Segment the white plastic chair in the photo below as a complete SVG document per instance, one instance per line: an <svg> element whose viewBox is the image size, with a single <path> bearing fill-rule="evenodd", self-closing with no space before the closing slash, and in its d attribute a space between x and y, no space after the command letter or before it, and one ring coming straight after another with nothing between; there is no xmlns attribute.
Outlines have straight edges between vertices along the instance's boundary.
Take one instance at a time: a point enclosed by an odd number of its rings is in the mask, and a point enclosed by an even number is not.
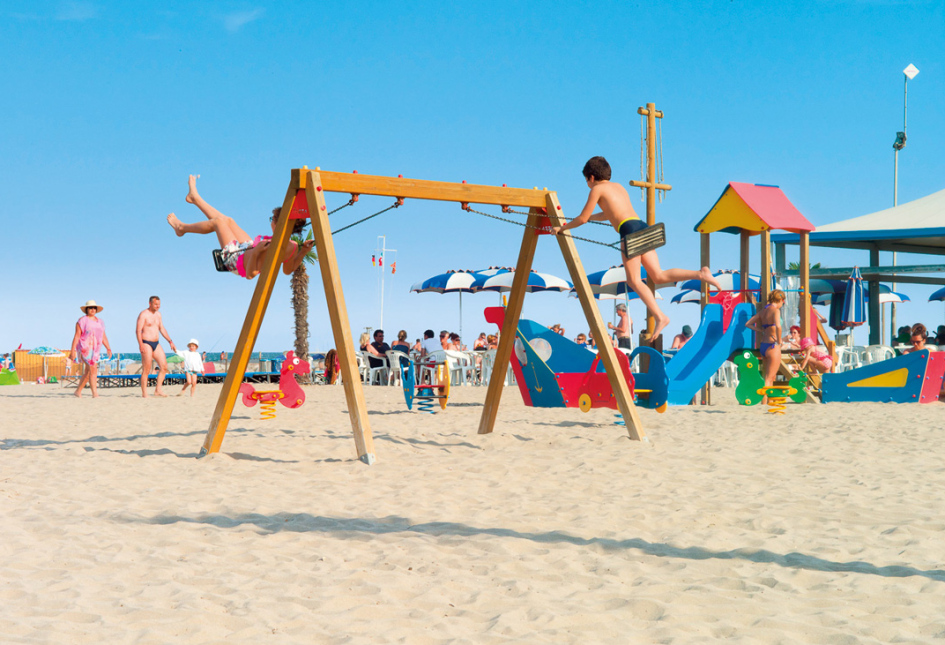
<svg viewBox="0 0 945 645"><path fill-rule="evenodd" d="M475 357L466 352L451 350L447 350L446 353L447 362L451 380L451 384L458 385L468 385L476 383L476 372Z"/></svg>
<svg viewBox="0 0 945 645"><path fill-rule="evenodd" d="M402 384L401 373L401 366L412 362L409 356L404 352L397 350L388 350L386 354L389 370L388 381L388 385Z"/></svg>
<svg viewBox="0 0 945 645"><path fill-rule="evenodd" d="M837 364L835 367L835 372L843 372L859 368L862 364L862 360L860 354L856 348L836 346Z"/></svg>
<svg viewBox="0 0 945 645"><path fill-rule="evenodd" d="M368 366L368 381L371 385L376 384L385 384L389 382L390 374L389 364L386 356L379 357L365 353L365 359ZM376 361L381 361L381 364L375 367L371 367L371 357Z"/></svg>
<svg viewBox="0 0 945 645"><path fill-rule="evenodd" d="M895 357L895 351L890 347L883 345L871 345L866 348L865 364L872 364L886 360Z"/></svg>

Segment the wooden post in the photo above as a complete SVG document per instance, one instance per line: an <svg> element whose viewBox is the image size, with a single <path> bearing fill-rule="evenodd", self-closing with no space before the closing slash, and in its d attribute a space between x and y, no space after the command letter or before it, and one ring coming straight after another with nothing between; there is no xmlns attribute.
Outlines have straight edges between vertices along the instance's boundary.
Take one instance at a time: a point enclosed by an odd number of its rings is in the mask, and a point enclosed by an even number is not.
<svg viewBox="0 0 945 645"><path fill-rule="evenodd" d="M869 297L868 314L869 336L869 344L874 345L881 344L882 334L882 328L880 316L881 309L879 289L879 280L876 278L867 281ZM879 266L879 251L876 247L869 250L870 266Z"/></svg>
<svg viewBox="0 0 945 645"><path fill-rule="evenodd" d="M759 310L767 303L771 288L772 277L771 264L771 253L770 230L765 230L760 233L761 243L761 270L760 274L761 278Z"/></svg>
<svg viewBox="0 0 945 645"><path fill-rule="evenodd" d="M749 280L750 264L750 235L748 231L744 230L740 234L740 294L742 302L752 302L751 297Z"/></svg>
<svg viewBox="0 0 945 645"><path fill-rule="evenodd" d="M642 115L647 117L646 141L647 145L647 160L646 181L641 182L633 180L629 182L632 187L646 188L646 223L651 226L655 223L656 189L667 191L673 188L669 185L657 183L656 170L656 118L663 118L663 112L655 109L655 103L647 103L645 107L638 108L638 114ZM646 338L651 340L655 327L655 316L648 308L646 326ZM655 294L655 284L649 275L647 281L647 287Z"/></svg>
<svg viewBox="0 0 945 645"><path fill-rule="evenodd" d="M800 252L799 265L800 287L801 290L799 303L801 338L813 336L810 328L811 302L810 291L810 261L809 252L810 248L808 231L800 231Z"/></svg>
<svg viewBox="0 0 945 645"><path fill-rule="evenodd" d="M565 235L558 235L557 239L587 321L590 330L598 340L598 355L604 364L618 408L624 419L627 430L631 440L648 441L624 376L617 360L616 351L608 339L608 335L572 238ZM553 225L561 225L563 218L563 213L555 192L547 194L547 211Z"/></svg>
<svg viewBox="0 0 945 645"><path fill-rule="evenodd" d="M281 265L282 258L290 240L292 224L289 215L298 187L298 177L293 174L273 235L272 240L263 260L263 265L257 280L256 286L232 359L229 364L227 373L200 455L218 452L222 443L257 336Z"/></svg>
<svg viewBox="0 0 945 645"><path fill-rule="evenodd" d="M302 182L309 207L313 234L318 255L318 264L321 273L334 340L340 364L347 405L359 459L370 466L375 460L374 445L362 385L356 363L355 352L337 262L321 180L318 172L308 171L307 176Z"/></svg>
<svg viewBox="0 0 945 645"><path fill-rule="evenodd" d="M710 235L707 233L700 233L700 266L710 267ZM700 306L700 320L709 302L709 285L704 282L701 283ZM711 385L712 379L709 379L703 386L701 390L701 401L703 405L711 405Z"/></svg>
<svg viewBox="0 0 945 645"><path fill-rule="evenodd" d="M491 377L488 387L478 430L478 434L487 434L492 432L494 427L516 336L517 328L523 305L528 279L537 244L538 209L530 208L529 213L511 290L509 294Z"/></svg>

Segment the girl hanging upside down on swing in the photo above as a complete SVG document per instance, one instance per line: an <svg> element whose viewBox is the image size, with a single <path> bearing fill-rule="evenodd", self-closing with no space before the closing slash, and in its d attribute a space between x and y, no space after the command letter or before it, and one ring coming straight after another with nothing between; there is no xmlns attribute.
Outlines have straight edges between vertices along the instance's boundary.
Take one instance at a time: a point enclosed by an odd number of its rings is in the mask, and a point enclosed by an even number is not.
<svg viewBox="0 0 945 645"><path fill-rule="evenodd" d="M199 195L196 186L196 181L199 175L189 175L189 191L185 200L199 208L208 220L194 223L184 223L172 212L167 217L167 221L179 237L191 233L204 235L213 233L217 235L221 249L218 253L224 270L249 279L255 278L261 270L262 262L271 240L271 236L257 236L254 240L230 217L226 216L210 205ZM283 263L283 272L288 275L294 272L301 264L314 245L314 240L308 240L299 245L290 240ZM282 208L274 208L270 221L273 231ZM305 220L295 220L294 234L300 233L305 224Z"/></svg>
<svg viewBox="0 0 945 645"><path fill-rule="evenodd" d="M628 194L621 184L611 183L611 167L603 156L595 156L585 164L583 171L590 193L586 203L579 216L562 226L553 228L554 235L578 227L591 220L609 222L622 238L632 235L646 228L647 224L636 215ZM650 250L641 255L630 258L621 255L628 283L655 317L656 323L652 338L656 339L671 320L658 307L654 296L641 277L640 264L646 269L648 277L656 284L662 284L697 278L721 291L721 287L707 266L698 271L679 269L661 269L656 251ZM595 214L593 209L599 205L602 211Z"/></svg>

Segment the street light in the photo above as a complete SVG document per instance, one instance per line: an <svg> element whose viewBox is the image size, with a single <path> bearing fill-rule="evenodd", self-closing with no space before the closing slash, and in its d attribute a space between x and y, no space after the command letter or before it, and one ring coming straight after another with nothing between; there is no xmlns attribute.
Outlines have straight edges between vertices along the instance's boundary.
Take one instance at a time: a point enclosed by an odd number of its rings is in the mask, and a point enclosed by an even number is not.
<svg viewBox="0 0 945 645"><path fill-rule="evenodd" d="M914 78L920 71L911 63L903 70L904 78L904 99L903 130L896 133L896 138L893 144L894 154L894 207L898 206L898 157L899 151L905 147L907 138L906 132L907 114L907 93L908 81ZM890 339L893 340L897 332L896 304L892 303L891 307L890 334ZM894 267L897 265L897 254L894 250L892 257L892 263ZM895 291L897 286L893 281L891 290Z"/></svg>

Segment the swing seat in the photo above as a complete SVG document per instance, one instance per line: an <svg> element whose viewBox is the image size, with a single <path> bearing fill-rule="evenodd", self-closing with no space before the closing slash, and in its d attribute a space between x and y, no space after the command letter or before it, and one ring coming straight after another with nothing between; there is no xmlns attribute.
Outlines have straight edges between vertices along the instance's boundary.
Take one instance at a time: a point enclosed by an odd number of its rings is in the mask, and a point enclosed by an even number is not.
<svg viewBox="0 0 945 645"><path fill-rule="evenodd" d="M221 272L228 272L228 270L225 266L224 262L222 249L214 249L212 252L213 260L216 271Z"/></svg>
<svg viewBox="0 0 945 645"><path fill-rule="evenodd" d="M663 223L658 223L629 235L623 236L621 240L621 249L623 254L628 258L632 258L665 245L666 241L665 236L665 228Z"/></svg>

